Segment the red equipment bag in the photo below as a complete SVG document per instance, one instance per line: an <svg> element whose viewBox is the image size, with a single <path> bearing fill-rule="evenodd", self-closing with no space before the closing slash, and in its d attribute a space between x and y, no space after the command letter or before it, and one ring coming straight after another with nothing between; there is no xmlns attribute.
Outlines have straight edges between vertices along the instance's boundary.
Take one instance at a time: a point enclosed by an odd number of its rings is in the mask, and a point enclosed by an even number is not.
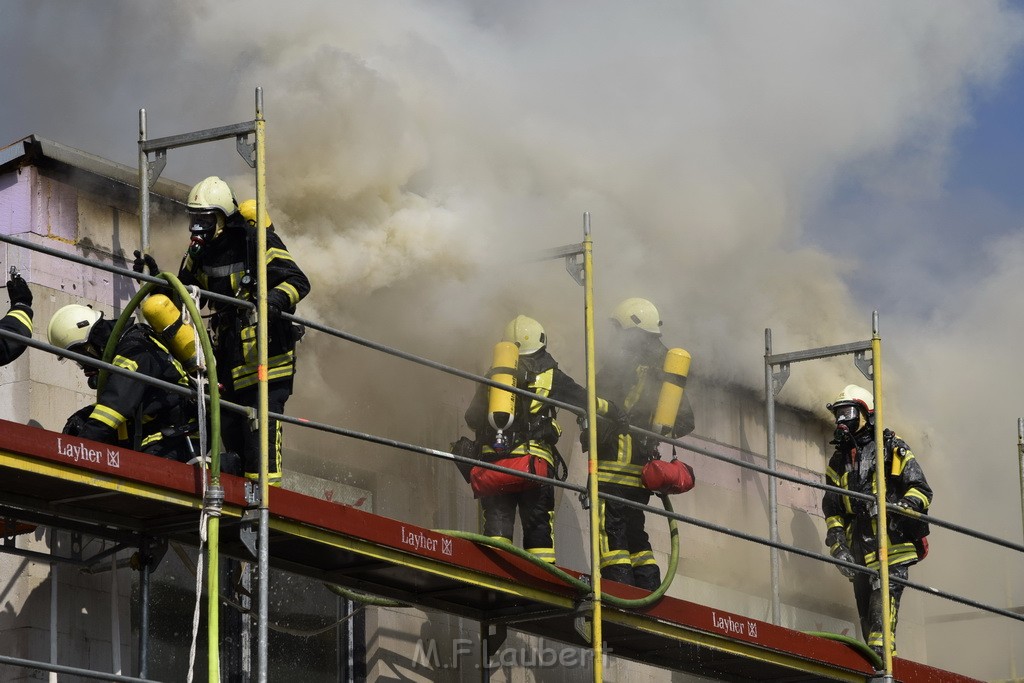
<svg viewBox="0 0 1024 683"><path fill-rule="evenodd" d="M476 498L511 493L517 493L541 486L540 482L499 471L493 470L478 466L474 466L470 473L470 484ZM550 476L549 471L549 464L544 459L527 454L519 456L504 458L496 460L492 464L528 473L546 477Z"/></svg>
<svg viewBox="0 0 1024 683"><path fill-rule="evenodd" d="M650 461L643 467L641 475L642 482L647 489L653 492L661 494L675 494L684 493L692 489L695 484L695 478L693 470L690 466L675 458L667 462L659 459Z"/></svg>

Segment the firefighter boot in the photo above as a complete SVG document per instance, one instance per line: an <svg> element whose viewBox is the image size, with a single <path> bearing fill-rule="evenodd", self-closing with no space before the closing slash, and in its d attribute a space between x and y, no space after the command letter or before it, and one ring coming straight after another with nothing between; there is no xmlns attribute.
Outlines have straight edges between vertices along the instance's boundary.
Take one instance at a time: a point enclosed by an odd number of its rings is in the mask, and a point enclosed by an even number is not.
<svg viewBox="0 0 1024 683"><path fill-rule="evenodd" d="M661 585L661 579L660 570L657 564L650 564L636 567L633 568L634 579L635 581L634 585L649 591L654 591Z"/></svg>

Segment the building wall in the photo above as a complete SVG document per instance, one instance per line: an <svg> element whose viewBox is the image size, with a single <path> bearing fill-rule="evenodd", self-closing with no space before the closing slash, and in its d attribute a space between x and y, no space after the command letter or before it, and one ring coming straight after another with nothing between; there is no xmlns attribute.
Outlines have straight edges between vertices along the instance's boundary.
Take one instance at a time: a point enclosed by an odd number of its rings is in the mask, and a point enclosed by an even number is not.
<svg viewBox="0 0 1024 683"><path fill-rule="evenodd" d="M300 476L288 486L430 528L479 530L478 508L467 486L451 464L363 443L339 446L335 436L290 429L286 466ZM109 263L139 246L139 226L132 209L88 193L30 167L0 177L0 231ZM766 547L681 523L681 562L669 594L754 618L770 621L769 551ZM432 639L448 648L458 638L475 648L479 625L466 620L416 609L367 608L367 649L370 680L475 680L475 674L419 667L417 648ZM94 400L77 366L31 348L21 360L0 370L0 417L20 422L34 420L47 429L60 430L68 415ZM60 307L70 302L91 303L111 317L118 314L137 287L132 280L0 243L2 266L17 265L35 293L35 338L45 340L46 321ZM692 492L672 498L677 513L761 537L768 534L768 485L766 477L694 452L681 451L677 454L694 467L698 484ZM765 423L763 395L748 389L718 385L710 378L695 378L687 390L696 411L697 431L685 443L735 459L765 466ZM108 669L114 660L109 601L110 574L86 575L62 568L58 572L60 664ZM782 552L780 587L784 626L800 630L824 630L857 637L851 587L833 567ZM36 659L49 659L49 583L54 576L45 564L0 554L0 570L8 578L0 595L0 652ZM821 479L832 429L821 417L781 405L777 406L777 451L781 469L807 479ZM820 490L780 481L778 491L781 541L821 553L824 525L820 510ZM392 416L393 434L441 450L465 430L461 417L472 392L444 390L427 417ZM560 565L589 573L588 517L573 493L559 493L556 502L556 548ZM900 620L901 654L920 660L928 659L920 608L909 593ZM120 658L127 672L134 672L135 645L127 628L133 617L125 598L134 573L119 572ZM697 680L611 658L606 680ZM561 447L577 484L587 468L573 425L567 425ZM649 517L648 526L660 565L667 566L668 529L664 519ZM18 538L20 547L49 553L53 535L39 532ZM168 569L168 596L188 593L189 573ZM537 680L511 665L502 669L492 681ZM559 680L590 680L586 667L567 668L554 675ZM541 649L546 645L516 633L508 646ZM182 640L168 646L178 662L187 654L187 635L176 631ZM175 216L154 215L154 231L175 229ZM190 607L175 596L173 612L188 616Z"/></svg>

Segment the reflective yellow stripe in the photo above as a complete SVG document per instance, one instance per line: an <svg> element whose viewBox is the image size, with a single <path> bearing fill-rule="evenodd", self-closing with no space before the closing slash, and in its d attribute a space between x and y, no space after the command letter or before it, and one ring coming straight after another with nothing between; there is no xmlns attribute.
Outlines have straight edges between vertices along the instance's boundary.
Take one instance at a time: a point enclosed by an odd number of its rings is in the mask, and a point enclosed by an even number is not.
<svg viewBox="0 0 1024 683"><path fill-rule="evenodd" d="M141 447L145 447L155 442L163 439L163 434L160 432L156 432L144 438L141 443Z"/></svg>
<svg viewBox="0 0 1024 683"><path fill-rule="evenodd" d="M931 502L926 495L916 488L912 488L905 493L906 497L913 498L920 501L923 505L923 509L927 510Z"/></svg>
<svg viewBox="0 0 1024 683"><path fill-rule="evenodd" d="M532 392L545 398L549 396L553 382L553 369L549 369L537 375L531 386ZM532 414L537 414L546 404L536 399L532 399L528 410Z"/></svg>
<svg viewBox="0 0 1024 683"><path fill-rule="evenodd" d="M641 551L630 556L630 562L633 567L638 567L652 565L656 564L656 560L652 551Z"/></svg>
<svg viewBox="0 0 1024 683"><path fill-rule="evenodd" d="M15 319L23 325L30 334L32 331L32 319L26 312L20 309L12 309L7 315L7 317L11 317Z"/></svg>
<svg viewBox="0 0 1024 683"><path fill-rule="evenodd" d="M298 291L294 286L287 282L283 282L277 285L276 285L274 289L279 290L286 294L292 306L294 306L299 302L300 298Z"/></svg>
<svg viewBox="0 0 1024 683"><path fill-rule="evenodd" d="M844 528L843 518L840 516L833 516L826 519L826 524L827 530L831 530L833 528Z"/></svg>
<svg viewBox="0 0 1024 683"><path fill-rule="evenodd" d="M118 429L120 425L126 422L126 418L115 410L103 405L95 405L89 417L98 421L106 425L112 429Z"/></svg>
<svg viewBox="0 0 1024 683"><path fill-rule="evenodd" d="M120 355L118 355L113 358L112 364L119 367L132 371L137 371L138 365L135 361Z"/></svg>
<svg viewBox="0 0 1024 683"><path fill-rule="evenodd" d="M917 549L913 543L900 543L891 545L888 547L888 562L889 566L893 566L913 561L918 559ZM879 564L876 550L865 554L865 563L869 568L879 570Z"/></svg>
<svg viewBox="0 0 1024 683"><path fill-rule="evenodd" d="M269 248L266 253L267 259L266 258L268 265L272 260L278 259L290 261L294 261L289 252L286 250L278 248Z"/></svg>
<svg viewBox="0 0 1024 683"><path fill-rule="evenodd" d="M548 563L554 564L556 560L556 557L554 548L525 548L525 551Z"/></svg>

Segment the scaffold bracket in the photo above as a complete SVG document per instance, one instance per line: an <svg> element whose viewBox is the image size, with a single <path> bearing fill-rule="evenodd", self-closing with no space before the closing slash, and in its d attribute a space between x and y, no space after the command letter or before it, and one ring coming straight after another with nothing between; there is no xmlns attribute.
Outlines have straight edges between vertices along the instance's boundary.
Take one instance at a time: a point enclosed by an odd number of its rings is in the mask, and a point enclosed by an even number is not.
<svg viewBox="0 0 1024 683"><path fill-rule="evenodd" d="M255 168L256 164L256 147L255 142L248 142L248 134L241 134L236 137L236 148L239 154L242 158L251 168Z"/></svg>
<svg viewBox="0 0 1024 683"><path fill-rule="evenodd" d="M860 371L868 381L873 381L873 363L872 359L867 357L865 351L858 351L854 353L854 364Z"/></svg>
<svg viewBox="0 0 1024 683"><path fill-rule="evenodd" d="M155 159L147 162L149 177L149 183L151 187L162 174L167 162L167 149L160 149L155 151Z"/></svg>
<svg viewBox="0 0 1024 683"><path fill-rule="evenodd" d="M779 370L772 373L772 386L773 396L778 396L784 386L790 375L791 370L789 362L784 362L779 365Z"/></svg>

